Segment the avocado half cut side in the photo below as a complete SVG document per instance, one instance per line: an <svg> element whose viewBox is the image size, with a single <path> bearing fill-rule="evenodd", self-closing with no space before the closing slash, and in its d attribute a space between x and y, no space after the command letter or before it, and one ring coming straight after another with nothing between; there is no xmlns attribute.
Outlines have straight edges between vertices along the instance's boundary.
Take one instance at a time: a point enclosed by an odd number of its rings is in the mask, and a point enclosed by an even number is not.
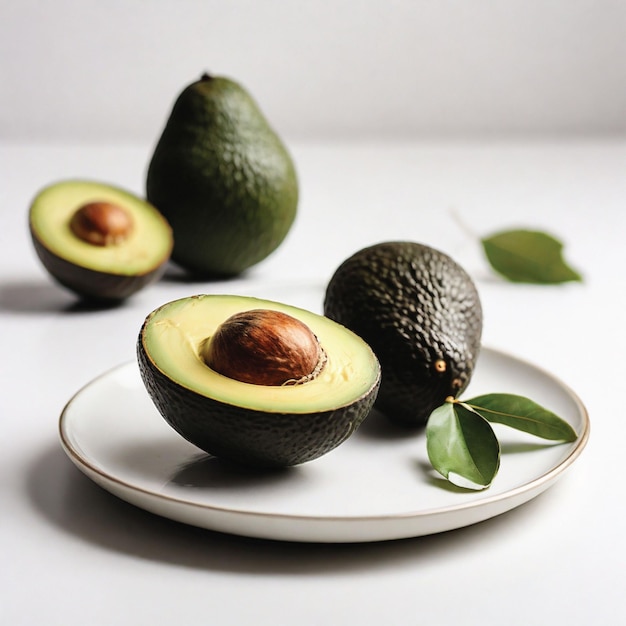
<svg viewBox="0 0 626 626"><path fill-rule="evenodd" d="M353 332L323 316L281 303L249 297L228 295L196 295L167 303L150 313L144 321L137 341L137 354L141 377L150 396L159 412L171 427L186 439L209 454L244 465L272 467L292 466L316 459L337 447L355 431L372 409L380 383L380 365L370 347ZM208 366L202 356L203 348L224 321L241 312L260 309L285 313L304 323L313 332L326 355L326 363L314 379L296 385L265 385L242 382L220 374Z"/></svg>
<svg viewBox="0 0 626 626"><path fill-rule="evenodd" d="M126 298L159 279L164 272L173 247L172 231L167 221L152 205L131 193L114 186L94 181L78 180L64 180L47 186L36 195L29 209L29 228L36 252L45 268L56 281L87 300L118 301Z"/></svg>

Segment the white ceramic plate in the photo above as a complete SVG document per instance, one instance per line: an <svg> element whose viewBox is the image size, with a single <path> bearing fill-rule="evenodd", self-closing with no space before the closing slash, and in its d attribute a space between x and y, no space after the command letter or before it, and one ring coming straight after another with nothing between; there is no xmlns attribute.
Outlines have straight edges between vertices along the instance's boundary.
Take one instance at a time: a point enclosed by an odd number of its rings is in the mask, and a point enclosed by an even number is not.
<svg viewBox="0 0 626 626"><path fill-rule="evenodd" d="M167 518L212 530L268 539L311 542L367 542L419 536L463 527L501 514L530 500L552 485L577 458L585 446L589 432L588 414L578 397L562 383L539 368L503 353L483 348L471 385L463 397L492 392L518 393L532 398L567 420L580 436L572 444L553 444L504 427L496 432L503 447L500 471L490 488L480 492L463 491L450 485L429 467L423 431L407 437L406 431L390 426L381 414L372 413L353 437L325 456L300 466L279 471L253 472L229 467L198 450L173 431L158 414L143 386L136 363L128 363L107 372L79 391L68 403L59 419L62 446L75 465L100 486L130 503Z"/></svg>

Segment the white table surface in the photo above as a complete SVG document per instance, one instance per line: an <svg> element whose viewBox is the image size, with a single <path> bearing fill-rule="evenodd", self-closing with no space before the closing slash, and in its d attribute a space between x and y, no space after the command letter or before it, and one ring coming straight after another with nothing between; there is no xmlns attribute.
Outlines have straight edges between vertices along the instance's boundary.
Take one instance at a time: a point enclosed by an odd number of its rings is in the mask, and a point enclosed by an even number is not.
<svg viewBox="0 0 626 626"><path fill-rule="evenodd" d="M2 428L0 463L0 623L10 625L265 624L520 624L616 624L626 619L624 593L626 549L623 539L626 504L623 466L626 425L622 395L625 371L626 141L572 141L567 142L378 144L292 144L301 180L300 216L283 247L243 278L223 283L192 283L177 279L176 272L114 310L81 311L73 295L54 285L36 259L27 230L27 207L38 188L60 178L86 177L111 182L141 193L150 146L1 145L0 227L0 417ZM387 239L414 239L451 253L476 279L485 312L484 343L537 363L570 385L588 407L592 434L583 455L552 488L528 504L484 523L444 534L392 542L355 545L305 545L248 539L205 531L154 516L118 499L93 484L72 465L60 447L57 431L59 413L72 394L103 371L134 357L136 335L146 314L164 302L194 293L225 292L284 298L286 292L292 304L320 311L324 286L338 263L361 247ZM565 242L567 260L584 274L585 283L546 287L508 284L491 273L475 240L457 224L453 211L479 236L520 225L554 232Z"/></svg>

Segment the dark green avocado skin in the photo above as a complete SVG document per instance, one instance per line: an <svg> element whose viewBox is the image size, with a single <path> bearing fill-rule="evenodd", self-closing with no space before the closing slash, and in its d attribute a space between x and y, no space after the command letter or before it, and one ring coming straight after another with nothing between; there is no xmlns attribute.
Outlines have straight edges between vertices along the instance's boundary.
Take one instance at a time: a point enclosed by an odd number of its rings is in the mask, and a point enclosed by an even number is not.
<svg viewBox="0 0 626 626"><path fill-rule="evenodd" d="M355 332L369 344L381 363L382 382L375 406L393 421L410 425L423 425L432 411L443 403L448 396L458 396L468 385L480 351L482 328L482 308L477 290L470 276L450 256L417 242L398 241L380 243L359 251L341 264L327 286L324 304L324 314ZM441 362L445 363L445 371L440 371Z"/></svg>
<svg viewBox="0 0 626 626"><path fill-rule="evenodd" d="M45 268L56 282L75 293L86 302L112 304L120 302L159 280L166 270L166 259L160 264L144 274L126 275L97 271L71 263L52 252L35 236L31 228L31 238L37 255Z"/></svg>
<svg viewBox="0 0 626 626"><path fill-rule="evenodd" d="M246 466L271 468L292 466L316 459L338 446L354 432L369 413L375 401L380 379L368 392L351 405L330 411L301 413L271 413L225 404L185 388L175 383L160 371L151 360L144 347L140 336L137 346L138 363L141 376L148 393L159 412L169 425L183 437L209 454Z"/></svg>
<svg viewBox="0 0 626 626"><path fill-rule="evenodd" d="M172 259L191 273L199 276L224 277L235 276L264 259L283 242L295 219L298 201L298 182L294 163L284 144L270 125L253 99L242 86L228 78L205 76L185 88L177 98L148 166L146 186L147 199L158 208L172 226L175 241Z"/></svg>

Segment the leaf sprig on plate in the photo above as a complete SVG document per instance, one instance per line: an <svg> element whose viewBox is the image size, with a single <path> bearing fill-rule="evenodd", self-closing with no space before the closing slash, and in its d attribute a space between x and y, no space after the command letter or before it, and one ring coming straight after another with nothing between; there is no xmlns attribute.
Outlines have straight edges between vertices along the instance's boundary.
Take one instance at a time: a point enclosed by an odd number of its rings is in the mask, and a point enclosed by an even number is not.
<svg viewBox="0 0 626 626"><path fill-rule="evenodd" d="M528 398L515 394L494 393L474 397L468 400L460 400L450 397L430 415L426 427L427 453L433 468L449 481L459 487L478 490L485 489L491 485L500 467L501 446L490 423L498 423L550 441L566 443L577 440L577 434L569 424L554 413Z"/></svg>

